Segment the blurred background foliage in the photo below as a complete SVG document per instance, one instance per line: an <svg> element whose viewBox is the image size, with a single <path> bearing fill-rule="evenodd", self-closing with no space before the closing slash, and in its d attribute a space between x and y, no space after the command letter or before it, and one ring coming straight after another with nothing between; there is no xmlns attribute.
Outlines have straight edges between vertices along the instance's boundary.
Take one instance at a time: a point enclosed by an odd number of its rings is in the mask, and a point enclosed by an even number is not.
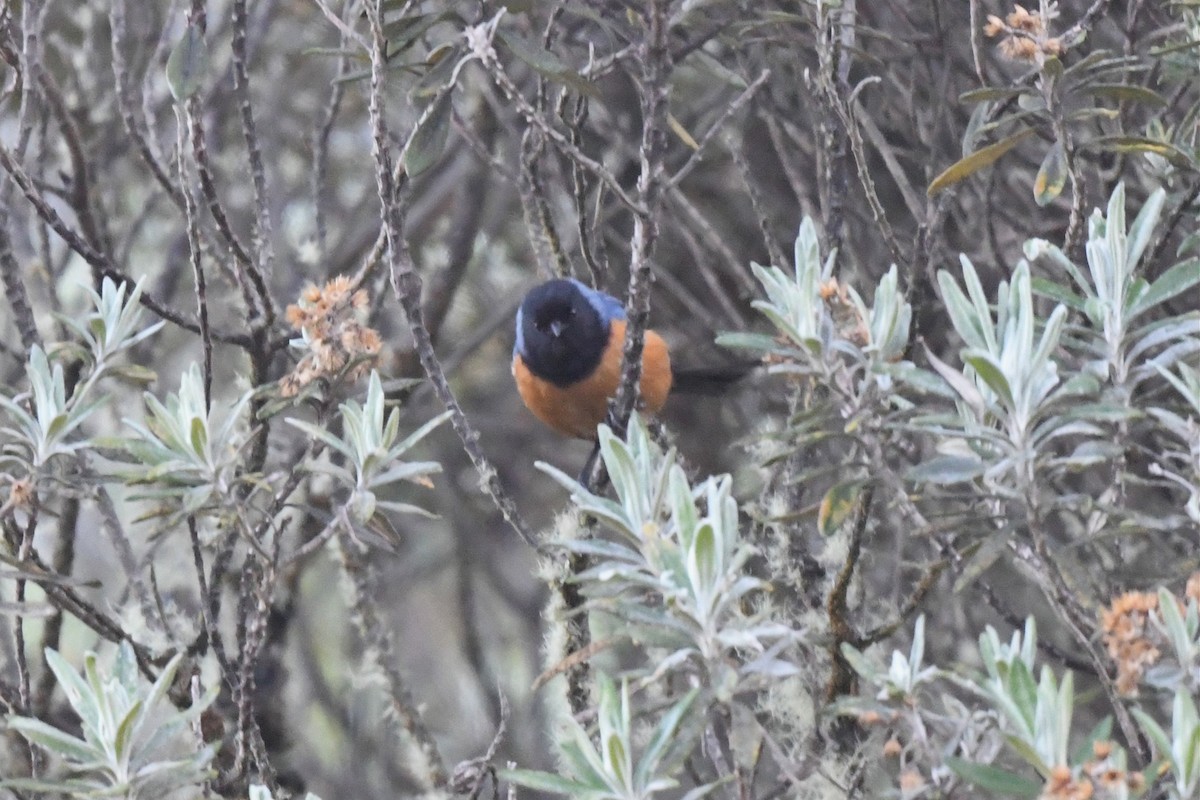
<svg viewBox="0 0 1200 800"><path fill-rule="evenodd" d="M994 2L473 2L9 0L0 12L0 249L5 495L0 697L6 716L0 772L24 798L65 760L132 797L141 779L110 777L76 744L35 724L77 733L91 706L67 692L69 664L111 663L127 701L169 672L177 722L210 745L164 769L193 782L205 767L219 796L306 790L334 798L392 797L450 785L452 765L482 756L537 791L637 798L681 785L733 796L1086 796L1083 788L1194 798L1200 766L1194 699L1200 680L1192 573L1200 567L1200 309L1200 11L1193 2L1072 0L1023 9ZM651 320L683 367L762 359L765 365L723 397L673 397L661 418L674 451L656 450L640 427L603 457L618 497L659 480L675 494L642 498L640 516L621 516L574 481L592 445L559 439L521 406L510 377L513 314L526 289L555 274L572 274L622 298L643 264L652 274ZM445 395L425 380L434 353L462 410L441 424ZM419 323L403 304L405 259L423 282ZM536 539L561 543L540 559L507 521L514 507ZM589 751L593 731L639 761ZM598 514L612 535L579 530L579 511ZM455 776L477 790L482 761ZM581 647L593 673L560 659ZM1073 754L1112 735L1116 749ZM564 604L591 623L564 625Z"/></svg>

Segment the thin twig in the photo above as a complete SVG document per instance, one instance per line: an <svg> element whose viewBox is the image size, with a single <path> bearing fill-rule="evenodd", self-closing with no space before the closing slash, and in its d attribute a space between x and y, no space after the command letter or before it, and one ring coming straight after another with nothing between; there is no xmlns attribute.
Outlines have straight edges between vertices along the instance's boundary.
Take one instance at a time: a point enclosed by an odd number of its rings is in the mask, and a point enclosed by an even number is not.
<svg viewBox="0 0 1200 800"><path fill-rule="evenodd" d="M268 327L274 324L275 312L267 285L273 270L274 257L273 234L265 170L251 103L249 78L247 73L246 38L246 25L247 21L246 0L235 0L232 4L232 51L234 90L239 102L239 112L243 134L247 146L254 196L255 218L255 248L257 259L246 267L264 310Z"/></svg>
<svg viewBox="0 0 1200 800"><path fill-rule="evenodd" d="M1091 29L1105 14L1112 0L1095 0L1080 19L1070 28L1063 32L1060 38L1067 44L1075 43Z"/></svg>
<svg viewBox="0 0 1200 800"><path fill-rule="evenodd" d="M781 119L777 109L772 109L775 113L760 112L760 117L766 124L776 157L782 166L800 209L801 215L816 219L820 217L819 211L812 199L808 187L815 180L812 142L801 137L795 127L785 119ZM796 150L808 158L807 162L801 163L796 154Z"/></svg>
<svg viewBox="0 0 1200 800"><path fill-rule="evenodd" d="M439 399L451 415L451 424L480 476L483 488L510 525L527 544L536 548L537 544L511 498L500 482L498 475L479 446L478 434L464 413L446 378L444 371L435 353L430 335L425 323L421 298L422 282L414 267L403 233L405 212L398 191L398 168L394 168L383 109L382 77L386 44L380 19L373 19L372 71L370 101L376 180L393 291L405 312L419 360ZM404 156L421 124L419 119L394 163L403 164ZM450 91L454 84L452 80L443 87L442 92ZM428 108L436 106L436 98Z"/></svg>
<svg viewBox="0 0 1200 800"><path fill-rule="evenodd" d="M849 183L847 163L848 137L835 109L837 93L835 86L844 67L848 68L850 55L841 49L842 37L838 35L837 24L840 8L819 5L817 15L817 26L819 37L817 45L818 67L815 74L817 94L822 106L819 155L821 184L820 183L824 229L829 250L841 250L845 231L845 208ZM848 28L852 36L853 26Z"/></svg>
<svg viewBox="0 0 1200 800"><path fill-rule="evenodd" d="M372 47L368 39L345 22L328 4L325 0L313 0L328 20L340 31L344 38L355 42L365 52L371 52ZM348 5L348 9L353 7Z"/></svg>
<svg viewBox="0 0 1200 800"><path fill-rule="evenodd" d="M726 291L721 283L721 275L716 268L697 235L688 227L681 225L675 229L675 233L681 237L692 256L692 268L699 274L709 290L710 303L715 303L720 306L726 324L738 329L745 327L745 321L736 306L730 292ZM702 321L707 326L716 326L720 324L718 320L712 318L712 306L696 300L683 281L667 270L659 274L659 279L679 297L685 305L692 309L692 319ZM736 266L741 271L740 265Z"/></svg>
<svg viewBox="0 0 1200 800"><path fill-rule="evenodd" d="M735 140L732 134L725 134L725 139L727 148L737 168L759 227L771 263L775 265L785 265L789 262L772 231L772 225L767 210L767 205L762 197L757 183L754 179L744 149L745 141Z"/></svg>
<svg viewBox="0 0 1200 800"><path fill-rule="evenodd" d="M41 338L36 325L20 269L13 254L8 228L8 214L0 211L0 279L3 283L6 297L13 312L23 351L27 354L33 346L41 344Z"/></svg>
<svg viewBox="0 0 1200 800"><path fill-rule="evenodd" d="M490 689L488 662L485 649L484 624L480 623L489 616L485 606L478 604L476 586L479 579L476 574L476 547L472 539L476 529L461 519L454 520L453 528L456 542L455 553L455 600L457 604L457 618L461 620L461 648L468 665L488 703L491 719L503 721L502 696Z"/></svg>
<svg viewBox="0 0 1200 800"><path fill-rule="evenodd" d="M875 626L862 634L853 645L857 648L863 649L890 636L911 618L947 567L952 563L950 558L944 558L929 565L902 606L890 621Z"/></svg>
<svg viewBox="0 0 1200 800"><path fill-rule="evenodd" d="M695 149L684 165L671 176L667 186L668 190L672 189L680 183L701 161L706 147L734 114L756 94L759 89L763 86L771 74L770 69L764 69L759 75L747 88L725 107L718 119L712 124L698 143Z"/></svg>
<svg viewBox="0 0 1200 800"><path fill-rule="evenodd" d="M27 579L37 583L47 595L47 599L57 607L71 614L102 638L114 643L129 641L138 657L139 665L144 668L151 662L151 654L148 649L128 636L119 624L98 608L82 598L73 587L63 584L61 580L41 558L35 550L30 550L28 563L19 564Z"/></svg>
<svg viewBox="0 0 1200 800"><path fill-rule="evenodd" d="M96 250L64 221L38 188L30 177L14 158L12 152L0 142L0 165L12 178L41 219L64 241L69 248L98 270L101 276L109 277L117 283L135 284L134 280L113 266L107 256ZM200 332L199 325L177 312L167 307L148 292L143 292L140 298L141 305L166 320L186 330L196 333ZM219 334L212 334L214 340L246 347L251 346L252 338L239 334Z"/></svg>
<svg viewBox="0 0 1200 800"><path fill-rule="evenodd" d="M972 57L977 79L980 86L987 86L988 82L981 53L982 49L981 42L983 27L980 22L980 0L970 0L969 11L970 38Z"/></svg>
<svg viewBox="0 0 1200 800"><path fill-rule="evenodd" d="M199 595L203 632L198 638L195 652L202 654L208 649L203 645L211 646L221 670L222 678L227 681L232 674L217 624L217 620L213 617L209 600L211 596L208 582L205 573L203 556L197 523L194 515L188 515L187 522Z"/></svg>
<svg viewBox="0 0 1200 800"><path fill-rule="evenodd" d="M187 101L185 106L177 106L178 124L178 156L177 167L181 182L184 187L186 226L190 260L194 280L200 333L203 352L203 386L206 411L212 408L212 339L209 327L207 291L202 259L197 207L194 188L190 187L186 162L185 131L190 129L194 132L198 129L199 105L194 96Z"/></svg>
<svg viewBox="0 0 1200 800"><path fill-rule="evenodd" d="M115 97L126 131L137 152L149 169L156 182L160 185L178 208L183 209L184 199L179 187L171 181L160 155L155 152L153 140L143 132L143 125L136 115L130 84L126 55L128 44L126 40L127 28L125 0L114 0L110 11L111 57L115 87Z"/></svg>
<svg viewBox="0 0 1200 800"><path fill-rule="evenodd" d="M142 579L132 544L122 525L117 509L112 497L91 465L87 455L82 452L77 455L78 473L92 488L92 497L101 516L101 528L115 551L132 589L139 602L141 611L147 625L156 632L161 632L161 627L156 623L155 606L151 592Z"/></svg>
<svg viewBox="0 0 1200 800"><path fill-rule="evenodd" d="M853 118L866 134L867 138L883 160L886 167L896 185L900 190L910 214L915 221L923 218L926 204L922 196L923 192L918 191L912 184L896 156L894 148L891 146L871 115L865 111L856 100L849 105L853 111Z"/></svg>
<svg viewBox="0 0 1200 800"><path fill-rule="evenodd" d="M30 122L30 117L39 107L34 102L35 75L41 70L43 33L45 21L50 4L44 0L27 0L21 4L21 32L20 69L24 78L21 82L21 95L16 123L19 138L16 152L23 157L35 127ZM3 192L0 196L0 201L7 201L7 186L0 187Z"/></svg>
<svg viewBox="0 0 1200 800"><path fill-rule="evenodd" d="M199 188L218 232L232 256L238 278L237 282L242 291L245 304L256 316L260 314L259 302L241 277L243 273L255 275L251 257L233 229L218 194L209 159L205 131L198 97L193 96L186 103L186 117L196 174L199 180ZM193 224L192 220L197 217L195 190L188 188L187 172L181 168L179 173L184 201L183 210L189 225ZM184 147L180 141L178 158L182 158Z"/></svg>
<svg viewBox="0 0 1200 800"><path fill-rule="evenodd" d="M845 99L839 95L831 99L831 104L839 117L850 144L852 154L857 170L858 176L874 220L887 245L895 263L903 265L907 262L876 189L870 166L867 160L864 145L854 110L858 93L872 81L865 78Z"/></svg>
<svg viewBox="0 0 1200 800"><path fill-rule="evenodd" d="M550 211L550 206L541 177L538 161L543 149L544 139L535 128L527 128L522 137L518 187L524 218L534 252L542 273L557 277L569 275L571 271Z"/></svg>
<svg viewBox="0 0 1200 800"><path fill-rule="evenodd" d="M1160 225L1161 231L1157 239L1149 249L1149 256L1143 260L1148 269L1154 269L1162 256L1175 230L1185 215L1193 213L1192 208L1200 197L1200 180L1196 180L1190 190L1185 192L1183 196L1164 224ZM1149 273L1146 277L1151 280L1159 276L1155 273Z"/></svg>
<svg viewBox="0 0 1200 800"><path fill-rule="evenodd" d="M259 779L277 791L277 779L266 752L255 711L255 676L258 657L267 634L267 620L270 610L270 599L273 593L276 572L272 564L264 564L253 558L248 558L243 566L237 618L240 647L237 682L233 692L238 716L235 739L238 761L243 764L243 774L248 771L249 761L253 760ZM246 750L252 758L243 760Z"/></svg>
<svg viewBox="0 0 1200 800"><path fill-rule="evenodd" d="M1059 619L1067 626L1076 642L1087 656L1111 706L1118 725L1128 745L1135 750L1142 761L1148 760L1149 754L1146 740L1142 737L1127 708L1121 699L1114 680L1108 673L1105 657L1096 649L1094 635L1095 624L1077 609L1078 599L1062 580L1061 574L1048 555L1039 554L1025 542L1013 541L1009 545L1019 564L1026 566Z"/></svg>
<svg viewBox="0 0 1200 800"><path fill-rule="evenodd" d="M395 664L396 654L391 629L378 616L378 588L372 579L371 560L365 558L360 545L348 532L351 527L348 519L343 518L342 532L344 536L339 537L344 569L353 588L353 618L364 644L364 658L373 661L387 684L391 701L391 709L400 725L416 747L424 763L419 765L410 762L410 766L428 789L440 789L448 785L449 777L444 760L431 733L425 723L402 674Z"/></svg>
<svg viewBox="0 0 1200 800"><path fill-rule="evenodd" d="M75 119L69 112L59 87L45 71L38 70L37 77L48 106L58 123L72 167L68 200L77 218L84 235L92 246L111 260L108 236L104 233L93 204L91 185L90 169L78 125ZM94 283L99 286L101 275L96 273Z"/></svg>
<svg viewBox="0 0 1200 800"><path fill-rule="evenodd" d="M20 707L23 714L32 714L31 685L27 654L27 645L24 624L26 615L18 614L14 621L13 629L15 656ZM23 562L30 558L38 518L39 502L35 495L30 506L29 517L22 529L20 542L17 548L18 559ZM37 777L40 772L42 764L42 754L34 741L30 740L27 744L31 763L31 777ZM16 582L15 593L15 602L20 605L25 602L27 582L24 577L19 577Z"/></svg>
<svg viewBox="0 0 1200 800"><path fill-rule="evenodd" d="M672 188L668 200L672 210L681 214L682 222L694 228L707 248L719 255L726 275L736 279L746 294L754 294L758 288L749 268L749 259L734 252L727 241L695 204L686 195L679 186Z"/></svg>
<svg viewBox="0 0 1200 800"><path fill-rule="evenodd" d="M588 198L593 186L586 171L574 161L570 163L572 197L575 209L576 225L580 253L587 268L592 286L605 286L607 282L608 265L599 255L593 243L593 226L588 219ZM583 129L588 117L588 98L583 95L577 96L570 117L567 121L568 129L572 143L579 147L583 141ZM602 241L603 234L594 237L596 241ZM602 191L597 191L598 197Z"/></svg>
<svg viewBox="0 0 1200 800"><path fill-rule="evenodd" d="M626 305L627 326L624 345L621 381L612 406L612 420L618 435L622 435L639 401L644 337L650 310L651 259L658 239L663 193L666 184L664 162L667 148L668 90L672 66L667 41L668 29L666 0L652 0L645 9L646 36L639 50L641 64L640 95L643 125L640 152L640 169L637 186L637 206L646 210L634 216L631 244L630 275Z"/></svg>
<svg viewBox="0 0 1200 800"><path fill-rule="evenodd" d="M68 578L72 573L75 559L76 530L81 504L77 498L68 497L58 514L57 540L52 559L54 574ZM46 622L39 651L42 655L43 668L32 697L34 715L43 718L50 708L54 689L57 684L56 676L45 664L46 649L60 649L64 615L60 612Z"/></svg>
<svg viewBox="0 0 1200 800"><path fill-rule="evenodd" d="M348 59L344 56L338 59L338 69L337 74L331 85L329 97L319 114L312 141L313 169L311 175L311 187L318 258L325 259L327 252L327 225L323 190L327 178L329 141L341 104L345 91L345 83L340 80L347 72Z"/></svg>
<svg viewBox="0 0 1200 800"><path fill-rule="evenodd" d="M596 176L607 185L626 206L637 216L644 216L647 212L644 206L629 195L612 173L599 162L588 156L572 143L568 137L556 128L525 99L505 70L489 40L486 47L480 47L476 53L492 78L526 121L533 125L566 156Z"/></svg>
<svg viewBox="0 0 1200 800"><path fill-rule="evenodd" d="M841 653L840 647L843 642L855 642L859 639L850 621L847 599L850 585L859 563L867 524L870 518L875 487L869 485L862 490L855 511L846 558L836 577L826 602L826 610L829 620L829 628L832 639L829 649L833 667L824 697L828 701L848 692L851 687L855 673Z"/></svg>
<svg viewBox="0 0 1200 800"><path fill-rule="evenodd" d="M214 652L226 653L219 637L219 626L225 579L233 559L238 533L234 530L227 530L217 544L216 553L209 571L207 583L207 594L200 600L207 608L207 616L212 622L213 630L218 636L213 640ZM234 686L234 663L226 656L222 662L224 679L231 688ZM194 548L192 557L196 558L199 551ZM198 540L192 546L197 547Z"/></svg>

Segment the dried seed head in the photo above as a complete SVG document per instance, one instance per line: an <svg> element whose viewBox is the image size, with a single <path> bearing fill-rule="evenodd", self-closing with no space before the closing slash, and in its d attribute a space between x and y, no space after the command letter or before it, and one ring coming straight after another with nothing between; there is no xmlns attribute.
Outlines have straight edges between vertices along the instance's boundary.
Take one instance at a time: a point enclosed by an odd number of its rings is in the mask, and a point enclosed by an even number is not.
<svg viewBox="0 0 1200 800"><path fill-rule="evenodd" d="M1158 596L1152 593L1128 592L1115 598L1109 608L1101 613L1101 624L1105 645L1108 653L1118 668L1117 688L1122 694L1131 695L1136 693L1138 683L1145 669L1157 662L1160 652L1155 642L1150 639L1149 614L1158 608Z"/></svg>
<svg viewBox="0 0 1200 800"><path fill-rule="evenodd" d="M362 324L359 318L370 302L365 289L355 289L347 276L336 276L322 287L310 286L303 291L297 304L289 306L286 312L287 323L304 333L304 342L307 349L291 373L279 382L282 396L292 396L317 379L336 377L348 364L352 366L344 377L352 381L365 374L374 364L383 344L378 332Z"/></svg>

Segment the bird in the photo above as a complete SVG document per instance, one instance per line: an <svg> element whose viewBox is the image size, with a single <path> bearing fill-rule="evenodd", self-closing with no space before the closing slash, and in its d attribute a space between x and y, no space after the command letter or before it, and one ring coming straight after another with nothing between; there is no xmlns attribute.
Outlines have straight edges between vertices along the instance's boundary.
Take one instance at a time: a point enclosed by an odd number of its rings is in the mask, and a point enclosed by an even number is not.
<svg viewBox="0 0 1200 800"><path fill-rule="evenodd" d="M512 371L518 391L526 407L542 422L557 433L576 439L596 440L598 425L607 417L609 400L616 394L620 381L627 318L622 302L571 277L546 281L528 291L517 311ZM640 388L643 408L653 414L661 410L672 391L713 394L745 375L754 365L741 364L713 369L672 370L670 351L664 339L654 330L645 330Z"/></svg>

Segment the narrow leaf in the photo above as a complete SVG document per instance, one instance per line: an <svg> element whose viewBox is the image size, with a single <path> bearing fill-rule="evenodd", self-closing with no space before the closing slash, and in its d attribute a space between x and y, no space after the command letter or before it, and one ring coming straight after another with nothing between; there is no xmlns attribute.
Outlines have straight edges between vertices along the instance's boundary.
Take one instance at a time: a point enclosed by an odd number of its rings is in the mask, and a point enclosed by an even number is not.
<svg viewBox="0 0 1200 800"><path fill-rule="evenodd" d="M966 350L962 354L963 360L972 367L980 378L1003 401L1007 408L1012 409L1015 405L1014 399L1009 381L1001 368L990 355L981 351Z"/></svg>
<svg viewBox="0 0 1200 800"><path fill-rule="evenodd" d="M538 791L574 796L585 796L593 787L581 782L568 779L552 773L523 769L504 770L497 770L497 776L503 780Z"/></svg>
<svg viewBox="0 0 1200 800"><path fill-rule="evenodd" d="M981 417L987 407L982 396L976 387L961 373L941 360L926 346L925 350L927 358L936 371L962 398Z"/></svg>
<svg viewBox="0 0 1200 800"><path fill-rule="evenodd" d="M685 145L694 151L698 151L700 147L699 143L692 137L690 133L676 117L672 114L668 113L668 125L672 131Z"/></svg>
<svg viewBox="0 0 1200 800"><path fill-rule="evenodd" d="M946 758L945 763L956 775L980 789L999 793L1007 797L1036 798L1041 794L1043 786L1040 782L1012 773L991 765L980 764L951 756Z"/></svg>
<svg viewBox="0 0 1200 800"><path fill-rule="evenodd" d="M561 83L582 94L595 97L599 95L595 86L566 64L553 53L541 47L530 43L510 31L499 29L496 37L503 42L514 56L525 63L544 76Z"/></svg>
<svg viewBox="0 0 1200 800"><path fill-rule="evenodd" d="M437 162L441 155L448 137L452 105L452 92L446 92L436 101L436 105L424 118L414 135L404 157L405 170L412 177L418 176Z"/></svg>
<svg viewBox="0 0 1200 800"><path fill-rule="evenodd" d="M1142 86L1127 84L1093 84L1086 87L1085 91L1089 94L1099 97L1107 97L1123 101L1139 102L1158 107L1166 106L1167 102L1160 94Z"/></svg>
<svg viewBox="0 0 1200 800"><path fill-rule="evenodd" d="M1131 320L1143 312L1153 308L1159 304L1188 290L1200 282L1200 259L1194 258L1175 264L1151 284L1128 311L1128 316Z"/></svg>
<svg viewBox="0 0 1200 800"><path fill-rule="evenodd" d="M934 178L927 190L927 194L931 196L992 164L1022 141L1033 134L1033 129L1026 128L997 142L980 149L955 163Z"/></svg>
<svg viewBox="0 0 1200 800"><path fill-rule="evenodd" d="M978 458L956 455L939 455L911 468L906 475L908 480L919 483L931 483L945 485L960 483L972 480L983 474L988 469L988 464Z"/></svg>
<svg viewBox="0 0 1200 800"><path fill-rule="evenodd" d="M1081 148L1101 150L1112 152L1128 153L1133 152L1150 153L1164 157L1175 166L1187 169L1194 169L1194 161L1188 153L1169 143L1145 137L1131 136L1107 136L1096 138L1080 144Z"/></svg>
<svg viewBox="0 0 1200 800"><path fill-rule="evenodd" d="M6 723L8 728L16 731L30 741L69 759L79 762L85 762L105 757L103 752L88 743L36 719L24 717L10 717Z"/></svg>
<svg viewBox="0 0 1200 800"><path fill-rule="evenodd" d="M1068 174L1066 154L1062 143L1056 141L1047 152L1036 175L1033 188L1035 200L1039 206L1046 206L1060 195L1066 181Z"/></svg>
<svg viewBox="0 0 1200 800"><path fill-rule="evenodd" d="M176 102L181 102L191 97L201 89L208 64L207 46L202 33L197 25L188 25L183 36L171 51L166 67L166 75L169 89Z"/></svg>
<svg viewBox="0 0 1200 800"><path fill-rule="evenodd" d="M190 422L190 440L191 446L194 452L198 457L203 458L205 454L207 446L207 430L204 420L197 416L192 418Z"/></svg>
<svg viewBox="0 0 1200 800"><path fill-rule="evenodd" d="M837 532L846 521L853 513L861 485L857 482L845 482L834 485L826 492L820 504L818 514L818 531L825 536L829 536Z"/></svg>

